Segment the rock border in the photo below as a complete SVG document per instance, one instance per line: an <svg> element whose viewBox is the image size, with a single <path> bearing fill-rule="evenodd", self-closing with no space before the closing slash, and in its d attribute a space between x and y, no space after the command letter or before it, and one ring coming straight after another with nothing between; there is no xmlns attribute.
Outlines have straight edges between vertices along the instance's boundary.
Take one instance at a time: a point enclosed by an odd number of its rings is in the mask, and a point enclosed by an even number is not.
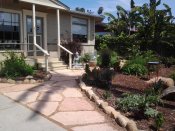
<svg viewBox="0 0 175 131"><path fill-rule="evenodd" d="M4 78L0 78L0 83L4 83L15 84L31 84L44 83L42 82L50 80L52 76L50 72L49 75L48 73L44 79L40 79L36 80L32 77L34 76L28 76L23 80L16 80Z"/></svg>
<svg viewBox="0 0 175 131"><path fill-rule="evenodd" d="M93 91L91 86L86 86L86 85L81 79L80 77L78 83L81 89L81 91L85 92L85 93L89 99L95 103L101 108L102 108L104 112L110 116L111 118L115 119L116 123L120 125L122 127L126 128L127 131L138 131L138 129L135 122L134 121L129 119L121 114L121 113L117 111L112 107L108 105L108 103L103 100L100 99Z"/></svg>

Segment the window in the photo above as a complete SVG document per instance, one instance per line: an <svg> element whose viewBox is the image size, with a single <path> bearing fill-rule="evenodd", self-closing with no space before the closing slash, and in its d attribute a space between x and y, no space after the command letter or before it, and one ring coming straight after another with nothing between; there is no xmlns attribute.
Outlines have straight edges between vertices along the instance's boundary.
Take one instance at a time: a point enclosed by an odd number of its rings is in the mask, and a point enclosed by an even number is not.
<svg viewBox="0 0 175 131"><path fill-rule="evenodd" d="M72 33L73 41L78 41L83 43L87 43L88 33L88 23L87 19L82 19L73 17L72 20Z"/></svg>
<svg viewBox="0 0 175 131"><path fill-rule="evenodd" d="M20 43L20 18L19 14L13 13L1 12L0 10L0 49L5 49L3 48L12 49L20 49L20 46L17 44L9 44L12 43Z"/></svg>

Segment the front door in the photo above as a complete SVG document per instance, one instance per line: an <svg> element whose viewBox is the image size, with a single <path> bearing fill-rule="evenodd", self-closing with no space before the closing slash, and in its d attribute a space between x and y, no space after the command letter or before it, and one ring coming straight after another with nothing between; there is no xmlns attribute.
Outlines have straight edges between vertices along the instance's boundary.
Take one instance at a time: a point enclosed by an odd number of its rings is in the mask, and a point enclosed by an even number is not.
<svg viewBox="0 0 175 131"><path fill-rule="evenodd" d="M27 16L26 19L27 31L26 29L27 33L27 45L28 43L27 48L28 56L32 56L34 55L34 51L33 38L33 20L32 16ZM37 44L43 48L44 48L43 39L43 18L39 17L36 17L36 40ZM36 55L39 56L43 56L43 54L37 47L36 49Z"/></svg>

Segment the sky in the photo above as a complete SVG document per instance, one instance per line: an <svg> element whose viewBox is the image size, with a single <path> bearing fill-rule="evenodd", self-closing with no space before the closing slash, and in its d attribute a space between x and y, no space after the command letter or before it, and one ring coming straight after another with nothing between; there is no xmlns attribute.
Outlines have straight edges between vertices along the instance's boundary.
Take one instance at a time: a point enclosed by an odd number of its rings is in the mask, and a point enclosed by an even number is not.
<svg viewBox="0 0 175 131"><path fill-rule="evenodd" d="M100 6L104 7L104 12L109 12L115 14L116 10L116 5L119 5L123 7L128 10L130 9L130 0L59 0L61 1L65 4L69 6L70 8L74 10L77 7L82 7L86 9L86 10L90 10L94 12L96 14L98 9ZM175 17L175 0L162 0L162 4L165 3L169 5L172 9L173 14ZM143 5L143 3L145 3L149 1L150 0L135 0L136 5ZM162 8L163 7L162 5L158 8Z"/></svg>

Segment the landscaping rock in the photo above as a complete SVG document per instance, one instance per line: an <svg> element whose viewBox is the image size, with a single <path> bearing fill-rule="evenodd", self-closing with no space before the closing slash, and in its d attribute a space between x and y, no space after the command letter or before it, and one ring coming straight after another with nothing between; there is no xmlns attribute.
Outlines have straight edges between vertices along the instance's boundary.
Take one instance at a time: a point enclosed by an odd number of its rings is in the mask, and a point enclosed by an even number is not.
<svg viewBox="0 0 175 131"><path fill-rule="evenodd" d="M124 116L120 115L116 118L116 121L120 126L125 127L126 127L127 123L128 125L129 119Z"/></svg>
<svg viewBox="0 0 175 131"><path fill-rule="evenodd" d="M102 109L103 109L108 106L108 103L106 102L102 102L100 105Z"/></svg>
<svg viewBox="0 0 175 131"><path fill-rule="evenodd" d="M9 79L6 81L11 84L15 84L17 82L15 80Z"/></svg>
<svg viewBox="0 0 175 131"><path fill-rule="evenodd" d="M121 115L119 111L118 113L116 110L114 110L111 112L111 116L115 119L119 118L117 117Z"/></svg>
<svg viewBox="0 0 175 131"><path fill-rule="evenodd" d="M156 83L154 82L158 82L160 79L163 83L164 81L164 84L168 87L173 87L174 85L174 80L170 78L160 77L155 77L157 78L153 78L148 81L145 82L150 85Z"/></svg>
<svg viewBox="0 0 175 131"><path fill-rule="evenodd" d="M7 83L7 79L6 78L2 78L1 81L3 83Z"/></svg>
<svg viewBox="0 0 175 131"><path fill-rule="evenodd" d="M114 111L116 110L114 108L110 106L105 106L107 107L103 107L105 108L103 109L106 114L111 115L113 110Z"/></svg>
<svg viewBox="0 0 175 131"><path fill-rule="evenodd" d="M162 99L171 100L173 100L174 102L175 98L175 86L171 87L170 87L164 90L161 96Z"/></svg>
<svg viewBox="0 0 175 131"><path fill-rule="evenodd" d="M102 106L100 105L105 101L98 99L100 100L95 100L95 102L98 106Z"/></svg>
<svg viewBox="0 0 175 131"><path fill-rule="evenodd" d="M28 79L26 79L22 82L25 84L29 84L30 82L30 80Z"/></svg>
<svg viewBox="0 0 175 131"><path fill-rule="evenodd" d="M43 80L38 80L35 82L39 83L43 83L45 81Z"/></svg>
<svg viewBox="0 0 175 131"><path fill-rule="evenodd" d="M138 131L136 124L134 121L131 120L127 123L126 127L127 131Z"/></svg>
<svg viewBox="0 0 175 131"><path fill-rule="evenodd" d="M36 80L32 79L30 80L30 84L35 84L36 82Z"/></svg>
<svg viewBox="0 0 175 131"><path fill-rule="evenodd" d="M94 101L94 102L100 99L99 98L96 94L93 94L92 97L92 101Z"/></svg>
<svg viewBox="0 0 175 131"><path fill-rule="evenodd" d="M89 90L88 89L87 94L90 99L92 99L92 97L94 94L95 93L91 90Z"/></svg>
<svg viewBox="0 0 175 131"><path fill-rule="evenodd" d="M24 77L27 79L33 79L33 76L29 76L31 75Z"/></svg>
<svg viewBox="0 0 175 131"><path fill-rule="evenodd" d="M81 89L86 92L87 92L87 91L92 89L92 87L88 86L83 86Z"/></svg>
<svg viewBox="0 0 175 131"><path fill-rule="evenodd" d="M22 81L16 81L16 84L22 84L24 82Z"/></svg>

